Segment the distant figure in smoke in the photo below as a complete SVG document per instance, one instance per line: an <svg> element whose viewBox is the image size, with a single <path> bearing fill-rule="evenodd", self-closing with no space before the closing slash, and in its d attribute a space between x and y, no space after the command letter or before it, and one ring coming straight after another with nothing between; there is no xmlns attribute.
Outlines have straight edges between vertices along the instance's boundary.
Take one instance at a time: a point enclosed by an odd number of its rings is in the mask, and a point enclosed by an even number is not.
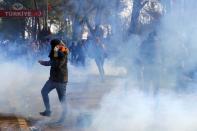
<svg viewBox="0 0 197 131"><path fill-rule="evenodd" d="M147 38L141 43L139 53L139 61L138 61L141 68L140 73L142 88L145 92L150 92L154 94L155 95L157 95L159 87L159 75L157 67L158 69L158 64L157 60L158 54L157 49L158 51L158 44L156 40L157 38L157 32L155 31L151 31L153 32L150 32Z"/></svg>
<svg viewBox="0 0 197 131"><path fill-rule="evenodd" d="M98 68L100 74L101 80L104 80L104 74L105 76L104 67L104 61L107 55L106 50L104 45L99 37L97 37L92 41L87 43L89 44L88 47L88 52L90 57L94 58L95 61Z"/></svg>
<svg viewBox="0 0 197 131"><path fill-rule="evenodd" d="M76 58L77 62L78 67L79 66L83 66L84 68L85 64L85 42L81 41L79 41L77 45L77 60Z"/></svg>
<svg viewBox="0 0 197 131"><path fill-rule="evenodd" d="M71 63L74 65L76 65L77 61L77 42L75 41L76 42L72 42L71 46L69 48L71 55Z"/></svg>
<svg viewBox="0 0 197 131"><path fill-rule="evenodd" d="M105 75L104 70L104 62L106 55L105 47L103 43L100 42L102 41L98 38L96 38L95 48L94 52L95 50L95 54L94 58L95 56L95 61L97 65L99 72L101 76L102 81L104 78L104 73Z"/></svg>
<svg viewBox="0 0 197 131"><path fill-rule="evenodd" d="M140 46L140 48L141 62L145 65L153 64L155 63L156 53L156 46L155 39L157 36L156 31L154 31L150 33L149 34L147 38L147 39L144 40Z"/></svg>
<svg viewBox="0 0 197 131"><path fill-rule="evenodd" d="M104 33L102 29L99 25L100 24L96 24L95 29L92 28L88 20L86 18L85 20L87 25L91 33L91 36L88 38L87 43L88 43L87 47L88 53L90 57L94 58L98 68L101 78L101 80L104 80L104 66L103 68L104 64L104 60L107 55L106 49L103 43L103 35Z"/></svg>
<svg viewBox="0 0 197 131"><path fill-rule="evenodd" d="M65 47L64 43L57 39L54 39L50 41L51 49L49 56L50 60L48 61L41 61L43 60L37 61L42 65L47 66L51 66L49 79L44 86L41 91L42 96L46 110L44 112L40 112L40 115L45 116L49 116L51 115L51 111L50 106L48 94L54 89L56 89L58 96L63 108L62 118L59 120L64 121L66 113L66 91L66 87L68 79L67 60L68 51L69 51L67 47Z"/></svg>
<svg viewBox="0 0 197 131"><path fill-rule="evenodd" d="M71 55L71 59L70 59L72 64L76 66L83 66L84 68L85 64L85 42L81 41L75 42L77 41L73 42L72 42L71 46L69 48Z"/></svg>

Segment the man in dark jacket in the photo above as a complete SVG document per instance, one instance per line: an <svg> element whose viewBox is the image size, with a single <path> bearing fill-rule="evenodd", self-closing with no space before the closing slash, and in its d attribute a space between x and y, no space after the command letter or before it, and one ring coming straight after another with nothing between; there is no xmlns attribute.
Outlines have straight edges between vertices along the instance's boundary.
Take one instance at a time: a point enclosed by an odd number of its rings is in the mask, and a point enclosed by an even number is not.
<svg viewBox="0 0 197 131"><path fill-rule="evenodd" d="M65 103L66 95L66 87L68 79L67 60L68 50L69 49L65 47L64 43L57 39L54 39L50 41L51 46L51 50L49 56L50 60L48 61L41 61L43 60L37 61L42 65L47 66L51 66L49 79L45 84L41 91L42 96L44 104L46 109L44 112L40 112L40 115L45 116L50 116L51 114L49 99L49 98L48 94L54 89L56 89L58 96L60 102L61 102L63 109L63 113L62 117L64 117L66 108L66 101Z"/></svg>

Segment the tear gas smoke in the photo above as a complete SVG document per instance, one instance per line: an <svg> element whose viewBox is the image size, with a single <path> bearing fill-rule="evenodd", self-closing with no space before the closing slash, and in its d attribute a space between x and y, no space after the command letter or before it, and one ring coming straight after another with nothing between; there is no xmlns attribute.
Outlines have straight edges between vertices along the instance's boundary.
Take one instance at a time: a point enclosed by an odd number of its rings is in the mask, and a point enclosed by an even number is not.
<svg viewBox="0 0 197 131"><path fill-rule="evenodd" d="M127 42L123 41L120 38L124 32L116 32L112 38L112 41L117 48L118 54L114 54L115 57L113 62L106 62L105 66L107 75L124 76L124 78L113 80L113 86L111 92L105 95L100 103L100 107L98 109L94 110L92 122L88 130L101 131L186 131L196 131L197 129L195 116L197 115L196 92L195 74L197 61L196 56L197 28L196 24L197 18L194 17L197 11L194 7L195 0L190 0L193 5L187 4L183 11L176 7L166 14L161 21L161 25L157 27L156 46L154 49L150 48L150 51L155 51L154 63L149 65L140 65L135 61L141 57L140 50L141 44L147 37L146 33L141 36L131 36ZM24 68L24 63L18 62L21 64L10 62L1 62L0 67L1 76L0 101L1 107L0 112L20 114L26 116L37 116L39 111L43 109L41 105L41 99L40 90L48 78L49 71L48 68L38 66L38 65L33 66L32 69ZM90 74L99 74L91 60L90 63L89 68L76 68L69 65L69 81L75 82L90 81ZM56 97L55 99L51 99L55 109L57 106L57 97L52 93L51 97ZM82 89L85 93L86 90L80 86L77 88L68 88L68 92ZM106 81L103 86L107 88L109 81ZM189 75L192 71L194 74L191 80ZM94 83L100 83L91 77ZM108 18L108 19L112 18L111 22L115 19L114 16ZM116 25L116 21L113 22L112 25ZM176 93L179 89L182 93ZM83 87L88 86L84 83ZM115 68L121 65L121 68ZM104 4L107 5L109 1Z"/></svg>
<svg viewBox="0 0 197 131"><path fill-rule="evenodd" d="M117 82L114 90L103 98L102 102L100 104L100 108L94 114L94 118L91 126L89 130L102 131L170 131L195 131L197 127L195 123L197 122L195 117L197 113L196 94L196 48L197 36L196 25L197 19L193 18L197 10L190 5L190 1L185 2L185 6L181 5L177 2L175 6L172 7L171 12L168 13L162 18L160 26L157 27L156 46L155 48L149 48L151 52L155 51L154 62L152 65L146 64L142 65L136 64L136 59L140 58L140 46L146 37L146 32L141 36L132 36L129 42L125 42L117 41L120 39L113 38L119 43L124 44L124 47L120 46L120 50L122 50L118 56L118 62L122 61L121 65L127 67L128 78ZM191 2L197 3L191 0Z"/></svg>

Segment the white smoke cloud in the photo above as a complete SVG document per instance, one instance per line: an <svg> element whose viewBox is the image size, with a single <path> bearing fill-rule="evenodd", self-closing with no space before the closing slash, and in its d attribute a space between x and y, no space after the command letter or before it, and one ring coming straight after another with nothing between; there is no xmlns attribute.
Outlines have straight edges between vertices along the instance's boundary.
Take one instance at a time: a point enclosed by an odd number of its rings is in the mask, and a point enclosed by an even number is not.
<svg viewBox="0 0 197 131"><path fill-rule="evenodd" d="M111 130L118 131L132 131L130 130L137 131L178 131L176 130L183 131L194 131L197 129L195 116L197 115L196 108L197 110L197 105L194 104L196 100L196 96L186 95L177 95L170 93L165 93L161 94L157 97L148 96L139 91L135 90L124 90L124 85L118 85L116 90L112 92L107 96L103 100L101 104L101 109L95 112L95 117L90 130L101 131L107 131ZM136 87L131 87L134 88Z"/></svg>
<svg viewBox="0 0 197 131"><path fill-rule="evenodd" d="M89 130L102 131L197 131L196 121L197 110L196 97L196 89L195 77L192 82L187 74L190 72L196 72L196 41L197 43L196 34L197 34L196 29L196 18L194 18L197 9L186 7L183 12L179 9L172 9L170 13L165 15L161 22L161 25L157 28L158 34L156 41L157 46L156 63L149 66L145 65L141 67L135 64L134 58L135 59L139 57L139 44L145 37L140 37L139 39L135 37L131 39L130 43L124 43L124 47L120 47L120 50L126 47L118 56L117 58L121 58L123 64L127 69L129 76L127 79L116 82L116 86L114 87L113 91L104 97L100 104L100 109L95 111L92 124ZM181 93L177 93L176 90L183 89Z"/></svg>

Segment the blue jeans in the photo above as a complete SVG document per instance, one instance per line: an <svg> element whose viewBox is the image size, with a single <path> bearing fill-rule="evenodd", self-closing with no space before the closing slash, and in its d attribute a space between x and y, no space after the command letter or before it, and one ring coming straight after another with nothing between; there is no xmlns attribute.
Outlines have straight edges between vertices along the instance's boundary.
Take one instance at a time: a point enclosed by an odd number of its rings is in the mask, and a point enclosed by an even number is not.
<svg viewBox="0 0 197 131"><path fill-rule="evenodd" d="M55 82L48 80L45 84L41 91L42 96L43 100L46 110L46 111L50 111L50 107L49 98L48 94L54 89L56 89L58 96L60 102L61 102L64 113L65 113L66 107L66 87L67 83L61 83Z"/></svg>

